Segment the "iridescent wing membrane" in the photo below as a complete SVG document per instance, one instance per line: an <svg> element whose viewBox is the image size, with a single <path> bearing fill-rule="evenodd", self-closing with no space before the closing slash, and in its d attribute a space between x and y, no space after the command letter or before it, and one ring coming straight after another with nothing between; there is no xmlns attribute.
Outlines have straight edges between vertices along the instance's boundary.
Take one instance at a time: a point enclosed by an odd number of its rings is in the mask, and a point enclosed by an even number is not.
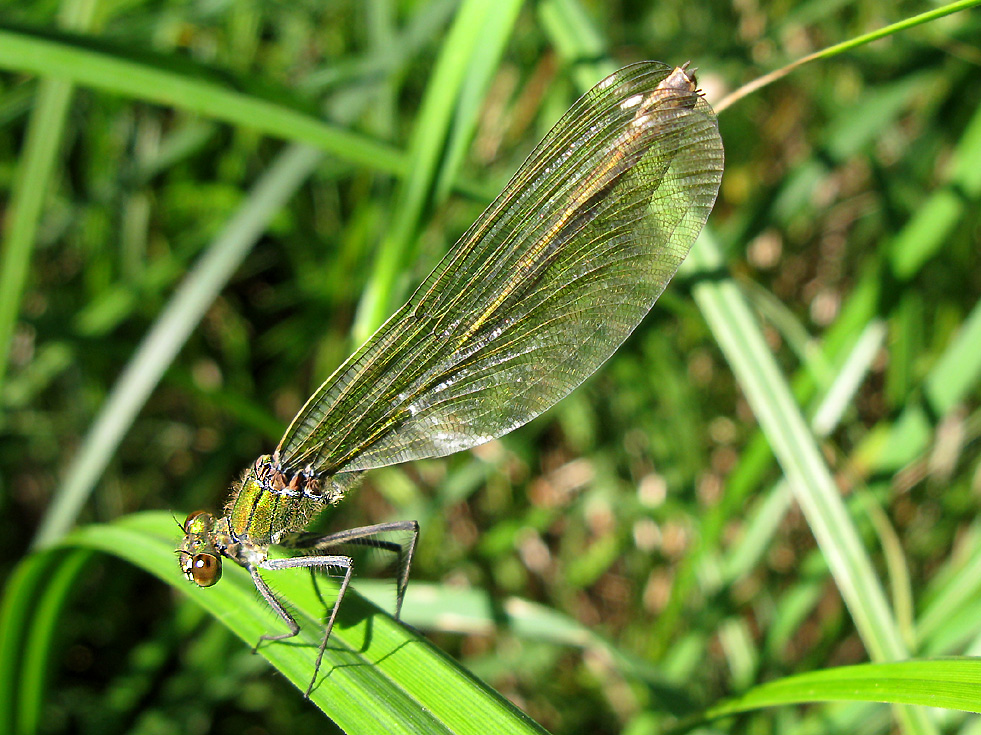
<svg viewBox="0 0 981 735"><path fill-rule="evenodd" d="M648 312L685 257L713 207L722 175L723 149L714 114L683 70L651 62L625 67L588 92L559 121L504 189L410 298L309 400L290 425L276 453L283 469L333 475L448 454L481 444L524 424L560 400L607 360Z"/></svg>

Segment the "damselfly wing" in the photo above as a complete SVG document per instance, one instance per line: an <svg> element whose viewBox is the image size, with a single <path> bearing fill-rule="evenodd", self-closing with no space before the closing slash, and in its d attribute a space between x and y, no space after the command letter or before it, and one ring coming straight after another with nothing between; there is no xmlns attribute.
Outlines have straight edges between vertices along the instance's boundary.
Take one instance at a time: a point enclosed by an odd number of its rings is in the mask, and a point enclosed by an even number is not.
<svg viewBox="0 0 981 735"><path fill-rule="evenodd" d="M399 555L396 614L400 612L419 526L413 521L396 522L317 537L301 532L325 506L338 502L367 470L422 458L442 456L482 444L519 427L555 404L606 361L646 315L686 256L715 203L723 168L723 148L714 113L699 93L693 73L648 61L619 70L592 88L560 119L497 197L400 309L306 401L272 455L260 456L233 487L222 517L199 511L187 517L179 553L182 572L200 586L210 586L220 579L222 556L247 568L259 592L290 629L285 634L261 636L264 641L296 636L300 627L262 579L259 571L298 567L337 568L345 573L329 616L307 695L313 686L334 621L352 572L351 556L325 553L341 544L371 543L386 531L410 532L412 542L387 549ZM273 544L299 549L304 555L281 559L267 558Z"/></svg>

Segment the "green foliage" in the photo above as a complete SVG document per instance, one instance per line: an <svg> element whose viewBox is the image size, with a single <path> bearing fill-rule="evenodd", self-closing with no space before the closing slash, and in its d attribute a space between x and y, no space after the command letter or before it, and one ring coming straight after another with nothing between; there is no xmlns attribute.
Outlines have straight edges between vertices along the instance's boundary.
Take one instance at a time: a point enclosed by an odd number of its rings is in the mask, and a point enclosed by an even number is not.
<svg viewBox="0 0 981 735"><path fill-rule="evenodd" d="M4 191L0 294L0 486L5 591L0 610L0 730L14 732L325 732L333 724L350 732L473 732L642 733L703 728L788 732L977 732L962 710L981 710L979 662L942 656L981 656L981 253L981 88L976 84L981 21L976 12L908 23L922 7L876 3L544 2L402 2L118 4L91 2L8 6L0 23L0 184ZM430 640L389 618L395 586L364 579L347 604L310 705L302 699L331 582L285 572L269 581L301 617L302 638L249 648L278 625L238 568L213 590L190 588L171 553L181 533L166 513L219 506L235 474L272 445L305 397L433 266L576 95L615 67L644 58L694 63L710 102L761 74L840 42L844 44L720 113L727 160L722 192L707 233L649 318L597 375L540 420L469 455L370 472L365 487L324 520L331 528L416 517L424 529L403 618ZM903 20L871 46L846 42ZM886 708L874 701L950 708Z"/></svg>

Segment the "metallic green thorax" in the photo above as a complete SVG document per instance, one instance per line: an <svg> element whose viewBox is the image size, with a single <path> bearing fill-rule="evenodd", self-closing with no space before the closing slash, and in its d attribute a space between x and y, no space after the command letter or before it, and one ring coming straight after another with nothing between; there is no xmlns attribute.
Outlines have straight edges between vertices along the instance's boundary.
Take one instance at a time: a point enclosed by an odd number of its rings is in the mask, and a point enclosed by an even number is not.
<svg viewBox="0 0 981 735"><path fill-rule="evenodd" d="M230 533L238 539L246 538L255 544L276 544L288 533L302 530L327 505L338 501L342 494L331 478L319 478L311 473L297 472L291 476L281 471L271 455L263 455L243 475L241 481L235 485L225 511Z"/></svg>

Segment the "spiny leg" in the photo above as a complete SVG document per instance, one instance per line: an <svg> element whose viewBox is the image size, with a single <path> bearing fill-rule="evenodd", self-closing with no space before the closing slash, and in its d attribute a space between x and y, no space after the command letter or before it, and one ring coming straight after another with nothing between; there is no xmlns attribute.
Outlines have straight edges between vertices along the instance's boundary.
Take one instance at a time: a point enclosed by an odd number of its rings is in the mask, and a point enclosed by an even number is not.
<svg viewBox="0 0 981 735"><path fill-rule="evenodd" d="M257 651L260 643L265 640L276 641L296 636L299 632L299 625L274 595L269 587L259 574L259 569L253 566L247 566L255 586L267 603L289 627L290 632L278 635L261 635L259 640L253 648L253 654ZM262 568L268 568L264 563Z"/></svg>
<svg viewBox="0 0 981 735"><path fill-rule="evenodd" d="M329 617L322 641L319 647L313 674L303 697L308 699L316 680L325 650L339 609L350 582L353 570L353 559L347 556L329 555L327 556L297 557L264 561L261 565L262 569L277 570L292 568L321 567L326 568L339 567L345 570L343 579ZM262 636L261 640L279 640L294 636L299 632L299 627L295 621L283 608L272 596L264 582L267 591L259 590L270 602L291 628L292 633L275 636Z"/></svg>
<svg viewBox="0 0 981 735"><path fill-rule="evenodd" d="M415 521L395 521L350 529L321 536L314 534L302 534L290 543L289 547L311 551L320 551L343 544L348 544L372 547L395 553L398 557L397 594L395 618L399 619L419 535L419 524ZM407 548L401 543L371 538L383 532L411 532L411 539Z"/></svg>
<svg viewBox="0 0 981 735"><path fill-rule="evenodd" d="M351 529L321 536L310 534L302 534L282 545L308 552L316 552L343 544L367 546L398 554L397 600L395 618L399 619L419 534L419 524L415 521L396 521ZM304 695L308 699L316 680L325 650L342 601L350 583L353 570L353 558L342 555L323 555L319 556L303 556L263 561L260 567L267 570L277 570L291 568L341 567L345 570L343 579L326 625L325 632L319 648L313 675ZM259 640L280 640L296 636L299 631L299 625L276 598L255 568L250 568L255 586L270 605L291 629L289 633L278 635L264 635ZM407 547L402 544L372 537L383 532L411 532L411 539Z"/></svg>

